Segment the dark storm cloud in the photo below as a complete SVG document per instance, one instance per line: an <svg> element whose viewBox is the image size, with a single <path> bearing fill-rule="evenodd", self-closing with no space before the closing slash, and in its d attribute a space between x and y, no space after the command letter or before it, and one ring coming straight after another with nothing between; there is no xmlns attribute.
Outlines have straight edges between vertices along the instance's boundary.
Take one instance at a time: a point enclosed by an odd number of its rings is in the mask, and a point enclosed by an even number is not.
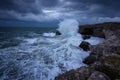
<svg viewBox="0 0 120 80"><path fill-rule="evenodd" d="M120 16L120 0L71 0L71 2L76 2L77 3L83 4L87 6L89 10L91 5L92 6L92 5L98 5L100 7L93 11L87 13L92 13L92 14L96 14L97 15L98 14L98 16L100 15L100 16L115 17L115 16ZM69 1L69 0L68 0ZM76 6L77 7L77 6ZM93 7L94 7L94 6ZM95 6L96 7L96 6ZM84 9L84 8L83 9Z"/></svg>
<svg viewBox="0 0 120 80"><path fill-rule="evenodd" d="M0 20L17 20L15 16L14 15L10 15L8 11L0 10Z"/></svg>
<svg viewBox="0 0 120 80"><path fill-rule="evenodd" d="M58 0L40 0L41 5L45 7L54 7L58 5L59 4Z"/></svg>
<svg viewBox="0 0 120 80"><path fill-rule="evenodd" d="M37 5L34 5L35 0L1 0L0 3L0 9L3 10L9 11L7 10L12 11L12 10L19 13L27 13L31 12L32 13L36 13L36 14L40 12L41 11L37 9L36 6Z"/></svg>
<svg viewBox="0 0 120 80"><path fill-rule="evenodd" d="M0 19L10 20L11 19L30 21L43 21L58 20L68 18L74 18L82 22L95 22L96 20L101 21L107 21L112 20L119 21L120 19L120 0L0 0Z"/></svg>

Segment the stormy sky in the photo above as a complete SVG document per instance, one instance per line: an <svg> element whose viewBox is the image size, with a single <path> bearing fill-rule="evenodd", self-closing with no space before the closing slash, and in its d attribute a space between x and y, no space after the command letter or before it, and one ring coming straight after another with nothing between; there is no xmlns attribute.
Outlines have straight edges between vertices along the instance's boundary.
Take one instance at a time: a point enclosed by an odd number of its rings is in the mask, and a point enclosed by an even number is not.
<svg viewBox="0 0 120 80"><path fill-rule="evenodd" d="M28 25L36 26L40 26L40 25L44 26L44 24L53 25L55 25L60 21L64 19L74 19L78 20L80 24L98 23L101 22L112 22L112 21L116 22L120 22L120 0L0 0L0 25L4 26L5 25L9 25L30 26Z"/></svg>

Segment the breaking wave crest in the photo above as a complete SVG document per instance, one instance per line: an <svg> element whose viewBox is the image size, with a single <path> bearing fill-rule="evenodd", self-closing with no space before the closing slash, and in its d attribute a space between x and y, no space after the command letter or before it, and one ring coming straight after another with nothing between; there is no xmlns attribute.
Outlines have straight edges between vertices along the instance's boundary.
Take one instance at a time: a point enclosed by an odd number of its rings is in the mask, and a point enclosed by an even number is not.
<svg viewBox="0 0 120 80"><path fill-rule="evenodd" d="M83 40L80 34L77 33L77 27L73 29L71 26L72 31L73 30L75 31L69 32L71 31L67 31L71 35L67 35L55 36L55 33L43 33L43 35L38 35L40 36L29 38L19 37L15 38L23 41L18 45L14 47L10 47L2 49L0 49L0 80L5 80L3 79L12 80L54 80L55 76L56 76L64 72L69 70L78 68L79 67L84 66L86 65L82 63L83 59L89 55L89 51L87 52L83 51L82 49L78 47L79 45ZM69 20L65 21L62 22L60 27L62 27L57 29L63 34L67 32L66 31L65 31L61 32L61 29L63 28L65 22L69 22ZM97 38L97 42L98 40L99 42L95 43L96 38L91 38L93 39L88 40L91 44L93 43L92 40L94 40L94 44L98 44L98 43L102 40ZM70 20L71 23L75 23L74 27L75 26L79 25L78 24L76 20ZM69 27L72 24L68 25ZM66 25L65 30L67 26L67 25ZM72 35L73 33L75 35Z"/></svg>

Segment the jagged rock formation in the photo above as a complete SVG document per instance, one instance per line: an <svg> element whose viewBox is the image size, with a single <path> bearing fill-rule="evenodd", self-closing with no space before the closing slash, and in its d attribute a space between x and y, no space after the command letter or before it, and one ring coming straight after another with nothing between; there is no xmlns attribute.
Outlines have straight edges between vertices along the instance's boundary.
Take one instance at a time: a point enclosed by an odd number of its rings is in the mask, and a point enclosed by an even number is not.
<svg viewBox="0 0 120 80"><path fill-rule="evenodd" d="M72 70L63 74L58 76L58 77L55 78L55 80L110 80L110 78L105 74L101 72L97 71L92 68L83 66L83 67L76 69L77 70Z"/></svg>
<svg viewBox="0 0 120 80"><path fill-rule="evenodd" d="M120 23L116 22L107 22L102 24L88 25L84 25L80 26L78 32L84 35L92 35L93 36L105 38L104 30L109 30L107 29L114 30L120 29ZM106 33L106 32L105 31L105 33Z"/></svg>
<svg viewBox="0 0 120 80"><path fill-rule="evenodd" d="M61 75L55 78L55 80L120 80L120 23L116 22L107 22L107 23L91 25L86 25L80 26L79 30L78 32L85 36L86 35L99 37L107 39L102 43L97 45L88 45L91 47L89 47L91 52L89 56L83 61L84 63L88 64L88 67L84 67L74 70L72 70ZM87 71L83 70L86 69ZM86 76L85 74L86 72ZM82 73L79 73L80 72Z"/></svg>
<svg viewBox="0 0 120 80"><path fill-rule="evenodd" d="M114 25L115 25L115 23L114 23L113 27L111 24L111 27L106 28L108 27L104 28L103 29L102 31L104 32L104 33L106 40L106 41L101 44L97 45L91 45L90 48L91 53L89 57L88 56L87 60L90 61L90 59L88 59L91 55L93 58L93 55L96 59L93 60L101 60L99 59L105 55L115 53L116 54L120 54L120 24L117 23L116 24L118 24L116 30L115 27ZM108 22L107 24L109 24Z"/></svg>
<svg viewBox="0 0 120 80"><path fill-rule="evenodd" d="M103 56L105 57L103 57L98 61L97 61L91 65L91 67L98 71L102 72L109 76L111 79L112 80L116 79L120 79L120 55L116 54L112 53L114 54L108 54Z"/></svg>
<svg viewBox="0 0 120 80"><path fill-rule="evenodd" d="M83 41L82 42L79 46L81 48L85 51L88 51L89 49L89 47L90 43Z"/></svg>
<svg viewBox="0 0 120 80"><path fill-rule="evenodd" d="M81 67L75 70L72 70L61 75L55 78L55 80L85 80L89 77L92 72L94 72L94 70L93 70L88 67L82 66L84 67Z"/></svg>
<svg viewBox="0 0 120 80"><path fill-rule="evenodd" d="M110 78L105 74L101 72L96 71L94 72L93 72L87 80L110 80Z"/></svg>

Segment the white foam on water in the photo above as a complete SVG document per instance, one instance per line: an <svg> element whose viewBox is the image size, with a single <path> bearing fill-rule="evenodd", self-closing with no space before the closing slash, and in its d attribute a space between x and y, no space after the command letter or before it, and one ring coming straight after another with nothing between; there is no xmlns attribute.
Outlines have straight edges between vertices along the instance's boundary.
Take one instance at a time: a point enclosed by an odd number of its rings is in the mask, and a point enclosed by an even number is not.
<svg viewBox="0 0 120 80"><path fill-rule="evenodd" d="M14 69L18 69L18 71L16 74L17 78L13 75L10 77L8 77L8 74L10 70L11 72L11 67L7 67L5 71L8 70L6 74L6 72L4 72L4 77L0 78L2 80L3 80L7 77L12 80L14 79L17 80L21 78L22 78L25 80L54 80L54 78L60 74L70 70L78 68L82 66L87 66L81 61L85 60L83 59L89 55L89 52L86 52L82 50L82 49L78 47L79 45L83 40L80 34L77 33L78 26L78 22L75 20L65 20L59 24L61 26L57 29L63 34L60 36L56 37L54 33L44 33L43 36L41 36L34 38L26 38L22 41L26 41L21 44L21 45L14 47L9 48L0 50L0 53L3 55L2 58L4 64L2 65L3 67L7 65L12 62L15 65L13 66L14 68ZM95 45L102 42L102 39L93 37L87 40L85 40L91 43L89 44ZM22 37L21 39L23 39ZM47 37L44 37L45 36ZM17 66L15 67L14 66Z"/></svg>
<svg viewBox="0 0 120 80"><path fill-rule="evenodd" d="M52 32L50 33L43 33L43 36L50 37L54 37L56 34Z"/></svg>
<svg viewBox="0 0 120 80"><path fill-rule="evenodd" d="M90 43L92 45L96 45L101 43L105 41L105 39L104 38L92 37L90 39L86 39L85 41Z"/></svg>
<svg viewBox="0 0 120 80"><path fill-rule="evenodd" d="M36 42L37 40L37 38L32 38L30 39L24 39L24 42L25 40L28 44L32 44Z"/></svg>

